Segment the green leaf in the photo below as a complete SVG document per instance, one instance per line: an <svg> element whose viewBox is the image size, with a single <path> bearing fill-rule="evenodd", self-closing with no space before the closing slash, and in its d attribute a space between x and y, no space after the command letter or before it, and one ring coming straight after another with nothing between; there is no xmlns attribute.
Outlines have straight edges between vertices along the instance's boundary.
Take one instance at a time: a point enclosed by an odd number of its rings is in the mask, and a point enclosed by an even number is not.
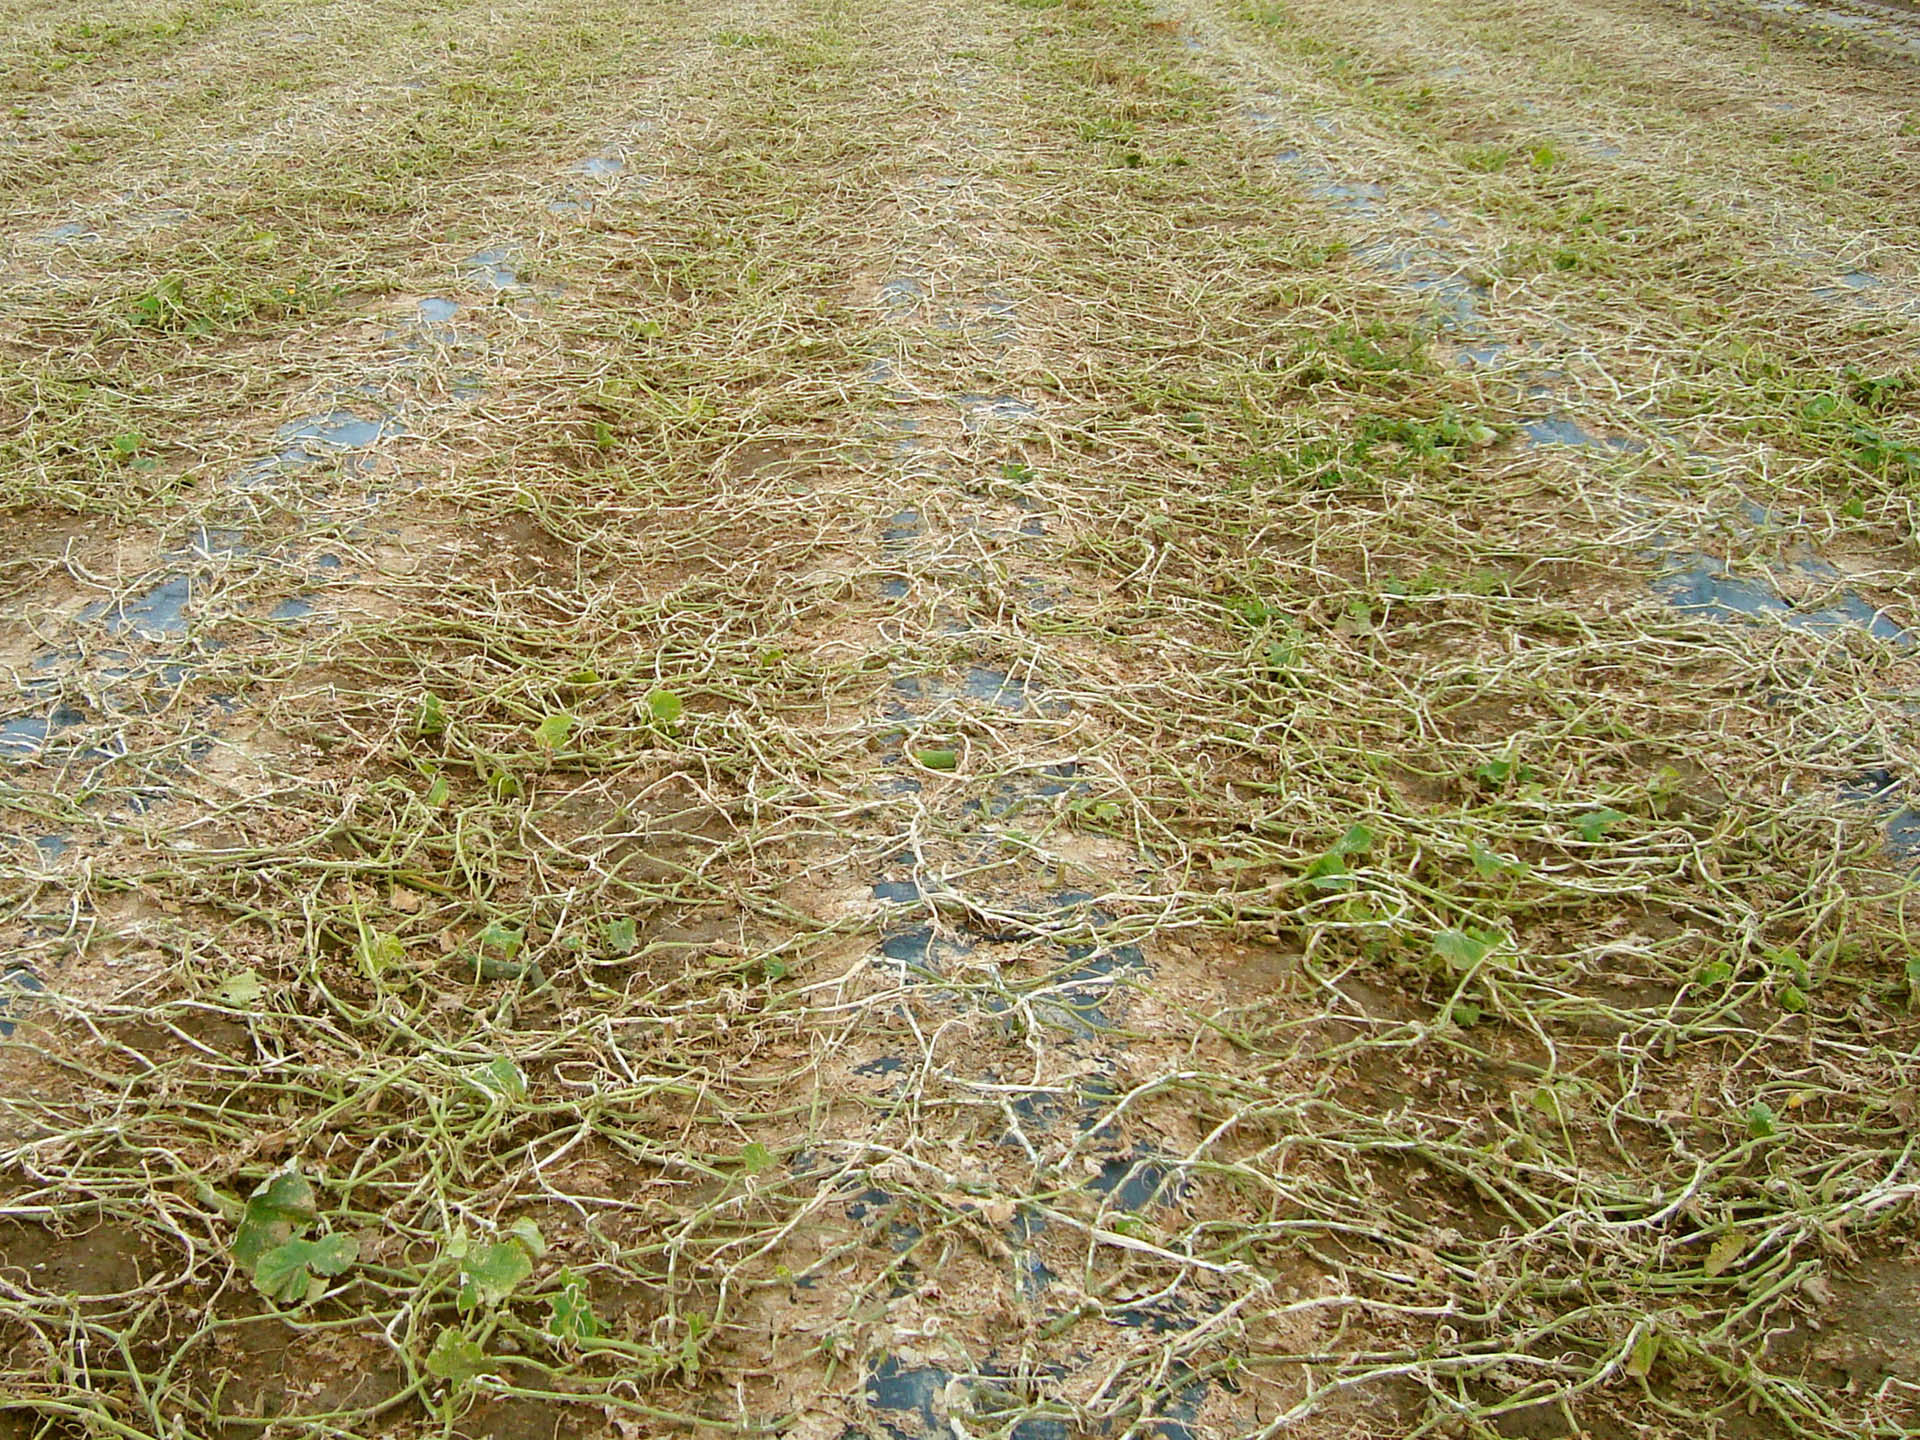
<svg viewBox="0 0 1920 1440"><path fill-rule="evenodd" d="M433 778L425 798L425 803L431 808L438 809L446 806L450 793L450 786L445 774L440 774Z"/></svg>
<svg viewBox="0 0 1920 1440"><path fill-rule="evenodd" d="M1458 1000L1451 1006L1450 1017L1453 1023L1461 1028L1471 1028L1483 1018L1484 1012L1478 1004L1465 1000Z"/></svg>
<svg viewBox="0 0 1920 1440"><path fill-rule="evenodd" d="M1345 855L1367 854L1371 852L1376 837L1373 831L1363 823L1354 823L1343 835L1333 848L1333 853Z"/></svg>
<svg viewBox="0 0 1920 1440"><path fill-rule="evenodd" d="M495 1101L518 1101L525 1098L528 1087L525 1075L513 1061L505 1057L498 1057L492 1060L464 1071L463 1078L472 1086Z"/></svg>
<svg viewBox="0 0 1920 1440"><path fill-rule="evenodd" d="M1316 859L1304 872L1303 879L1318 889L1337 892L1353 889L1353 882L1348 873L1346 858L1337 852L1331 852Z"/></svg>
<svg viewBox="0 0 1920 1440"><path fill-rule="evenodd" d="M425 1367L430 1374L439 1379L462 1385L487 1372L492 1368L482 1347L462 1331L450 1328L441 1330L426 1359Z"/></svg>
<svg viewBox="0 0 1920 1440"><path fill-rule="evenodd" d="M682 718L683 704L679 697L671 690L657 689L650 692L645 699L646 708L653 723L664 728L672 727Z"/></svg>
<svg viewBox="0 0 1920 1440"><path fill-rule="evenodd" d="M534 729L534 737L537 745L544 749L555 750L564 745L578 722L575 716L561 711L545 716Z"/></svg>
<svg viewBox="0 0 1920 1440"><path fill-rule="evenodd" d="M232 1246L232 1255L241 1267L251 1269L267 1251L284 1243L316 1218L315 1198L310 1183L296 1170L289 1167L274 1174L256 1188L245 1204Z"/></svg>
<svg viewBox="0 0 1920 1440"><path fill-rule="evenodd" d="M1248 625L1256 628L1264 626L1275 614L1260 598L1252 596L1237 596L1228 598L1221 603L1227 611Z"/></svg>
<svg viewBox="0 0 1920 1440"><path fill-rule="evenodd" d="M1333 628L1337 633L1357 638L1374 632L1375 622L1372 607L1367 600L1357 597L1349 601L1342 614L1335 620Z"/></svg>
<svg viewBox="0 0 1920 1440"><path fill-rule="evenodd" d="M530 1256L537 1260L546 1254L548 1246L538 1225L530 1216L515 1220L509 1227L508 1234L522 1246Z"/></svg>
<svg viewBox="0 0 1920 1440"><path fill-rule="evenodd" d="M533 1274L533 1261L519 1240L510 1239L491 1243L467 1254L461 1261L460 1270L462 1285L457 1297L458 1306L464 1312L483 1306L493 1309L506 1301L520 1284Z"/></svg>
<svg viewBox="0 0 1920 1440"><path fill-rule="evenodd" d="M462 956L460 962L463 972L470 964L474 982L493 981L524 982L536 991L543 990L550 984L538 962L504 960L483 954Z"/></svg>
<svg viewBox="0 0 1920 1440"><path fill-rule="evenodd" d="M700 1368L703 1340L712 1323L710 1317L696 1311L685 1314L687 1333L681 1342L679 1362L685 1380L690 1384L697 1380Z"/></svg>
<svg viewBox="0 0 1920 1440"><path fill-rule="evenodd" d="M1494 933L1478 930L1464 931L1451 929L1438 932L1432 941L1435 953L1454 970L1464 974L1475 970L1502 938Z"/></svg>
<svg viewBox="0 0 1920 1440"><path fill-rule="evenodd" d="M1754 1138L1769 1138L1778 1134L1777 1114L1763 1101L1756 1101L1748 1112L1748 1128L1750 1136Z"/></svg>
<svg viewBox="0 0 1920 1440"><path fill-rule="evenodd" d="M623 917L603 923L601 928L602 938L607 949L616 954L629 954L638 946L637 922L632 917Z"/></svg>
<svg viewBox="0 0 1920 1440"><path fill-rule="evenodd" d="M604 1334L604 1327L594 1313L584 1284L569 1271L563 1270L559 1277L561 1289L549 1299L550 1314L547 1330L557 1339L577 1345Z"/></svg>
<svg viewBox="0 0 1920 1440"><path fill-rule="evenodd" d="M325 1289L319 1277L341 1275L354 1263L358 1254L357 1241L350 1235L333 1234L315 1240L291 1239L264 1253L254 1265L253 1282L257 1290L271 1299L290 1304L304 1302Z"/></svg>
<svg viewBox="0 0 1920 1440"><path fill-rule="evenodd" d="M1734 972L1732 965L1724 961L1712 961L1702 966L1697 975L1698 982L1704 985L1718 985L1730 978Z"/></svg>
<svg viewBox="0 0 1920 1440"><path fill-rule="evenodd" d="M1506 862L1476 839L1469 843L1469 859L1477 875L1483 879L1491 879L1507 871L1509 867Z"/></svg>
<svg viewBox="0 0 1920 1440"><path fill-rule="evenodd" d="M1337 892L1353 889L1353 882L1349 877L1348 857L1370 854L1376 837L1369 827L1362 823L1354 823L1330 849L1308 866L1303 878L1320 889Z"/></svg>
<svg viewBox="0 0 1920 1440"><path fill-rule="evenodd" d="M315 1248L307 1264L317 1274L331 1277L341 1275L358 1260L358 1241L354 1236L336 1233L313 1242Z"/></svg>
<svg viewBox="0 0 1920 1440"><path fill-rule="evenodd" d="M1781 986L1776 993L1776 1000L1782 1010L1791 1013L1803 1013L1808 1007L1808 998L1799 987L1790 982Z"/></svg>
<svg viewBox="0 0 1920 1440"><path fill-rule="evenodd" d="M1908 985L1910 1002L1920 1003L1920 955L1907 958L1904 969L1905 977Z"/></svg>
<svg viewBox="0 0 1920 1440"><path fill-rule="evenodd" d="M421 697L416 718L416 728L421 735L438 735L447 729L447 717L441 701L434 693L428 692Z"/></svg>
<svg viewBox="0 0 1920 1440"><path fill-rule="evenodd" d="M498 921L492 921L476 937L478 945L491 956L503 960L511 961L518 953L523 943L523 933Z"/></svg>
<svg viewBox="0 0 1920 1440"><path fill-rule="evenodd" d="M260 1001L266 991L259 973L251 968L227 977L213 990L214 998L222 1003L243 1007L252 1007Z"/></svg>
<svg viewBox="0 0 1920 1440"><path fill-rule="evenodd" d="M751 1142L743 1149L742 1160L748 1173L757 1175L768 1169L773 1162L771 1154L767 1147L759 1141Z"/></svg>
<svg viewBox="0 0 1920 1440"><path fill-rule="evenodd" d="M1659 1354L1660 1342L1658 1334L1650 1328L1643 1332L1633 1346L1625 1366L1626 1374L1636 1378L1645 1378L1650 1372Z"/></svg>
<svg viewBox="0 0 1920 1440"><path fill-rule="evenodd" d="M915 757L919 764L928 769L938 771L954 771L957 767L958 755L956 750L948 748L932 748L915 751Z"/></svg>
<svg viewBox="0 0 1920 1440"><path fill-rule="evenodd" d="M1472 773L1483 784L1489 788L1496 789L1504 788L1509 781L1525 786L1533 784L1539 777L1539 771L1510 757L1487 762L1475 768Z"/></svg>
<svg viewBox="0 0 1920 1440"><path fill-rule="evenodd" d="M1597 843L1610 827L1631 818L1617 810L1603 808L1576 818L1572 823L1587 843Z"/></svg>
<svg viewBox="0 0 1920 1440"><path fill-rule="evenodd" d="M1802 987L1808 986L1810 981L1810 972L1806 961L1796 949L1784 948L1769 952L1768 958L1790 976L1795 983Z"/></svg>
<svg viewBox="0 0 1920 1440"><path fill-rule="evenodd" d="M1728 1269L1744 1250L1747 1242L1745 1235L1737 1231L1728 1231L1715 1241L1708 1252L1703 1268L1707 1277L1717 1277Z"/></svg>
<svg viewBox="0 0 1920 1440"><path fill-rule="evenodd" d="M377 976L405 961L406 947L397 937L363 929L357 950L363 969L372 975Z"/></svg>

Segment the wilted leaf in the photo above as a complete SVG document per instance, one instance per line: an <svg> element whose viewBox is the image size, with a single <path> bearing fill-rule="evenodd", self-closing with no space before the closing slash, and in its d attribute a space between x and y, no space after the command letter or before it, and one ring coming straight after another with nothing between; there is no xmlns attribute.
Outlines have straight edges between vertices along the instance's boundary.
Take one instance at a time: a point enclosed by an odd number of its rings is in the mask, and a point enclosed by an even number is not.
<svg viewBox="0 0 1920 1440"><path fill-rule="evenodd" d="M1576 818L1572 823L1587 843L1597 843L1611 826L1631 818L1626 815L1610 808L1603 808Z"/></svg>
<svg viewBox="0 0 1920 1440"><path fill-rule="evenodd" d="M1745 1235L1737 1231L1729 1231L1718 1238L1710 1248L1704 1263L1704 1273L1709 1277L1717 1277L1728 1269L1744 1250L1747 1242Z"/></svg>
<svg viewBox="0 0 1920 1440"><path fill-rule="evenodd" d="M370 974L378 975L395 966L403 963L406 957L405 944L396 937L363 929L358 948L358 952L362 965Z"/></svg>
<svg viewBox="0 0 1920 1440"><path fill-rule="evenodd" d="M291 1239L266 1252L254 1266L253 1283L260 1293L283 1303L299 1303L311 1297L317 1277L341 1275L357 1260L357 1243L353 1237L334 1233L316 1240Z"/></svg>
<svg viewBox="0 0 1920 1440"><path fill-rule="evenodd" d="M518 1286L533 1274L533 1261L518 1240L505 1240L492 1243L469 1252L462 1260L460 1268L462 1283L457 1299L460 1310L467 1311L483 1306L493 1308L507 1300Z"/></svg>
<svg viewBox="0 0 1920 1440"><path fill-rule="evenodd" d="M537 1260L546 1254L548 1246L538 1225L531 1217L522 1217L509 1225L508 1234L520 1243L530 1256Z"/></svg>
<svg viewBox="0 0 1920 1440"><path fill-rule="evenodd" d="M1444 930L1436 933L1433 942L1434 952L1455 971L1466 974L1477 968L1501 937L1481 931Z"/></svg>
<svg viewBox="0 0 1920 1440"><path fill-rule="evenodd" d="M1510 781L1522 786L1533 785L1539 778L1539 771L1510 757L1487 762L1475 768L1472 774L1484 785L1492 789L1501 789Z"/></svg>
<svg viewBox="0 0 1920 1440"><path fill-rule="evenodd" d="M1810 983L1810 971L1806 961L1795 948L1784 948L1770 951L1768 958L1776 965L1787 973L1798 986L1805 987Z"/></svg>
<svg viewBox="0 0 1920 1440"><path fill-rule="evenodd" d="M1644 1378L1650 1373L1659 1353L1660 1341L1657 1333L1649 1329L1643 1333L1633 1346L1625 1367L1627 1374L1636 1378Z"/></svg>
<svg viewBox="0 0 1920 1440"><path fill-rule="evenodd" d="M256 970L248 969L225 978L214 990L214 998L223 1003L237 1006L250 1007L259 1002L265 991L264 983Z"/></svg>
<svg viewBox="0 0 1920 1440"><path fill-rule="evenodd" d="M555 1338L575 1344L596 1338L604 1333L604 1328L594 1313L584 1284L570 1272L563 1270L560 1275L561 1289L549 1299L550 1315L547 1329Z"/></svg>
<svg viewBox="0 0 1920 1440"><path fill-rule="evenodd" d="M1508 863L1475 839L1469 846L1469 858L1475 872L1481 879L1490 879L1505 872L1509 869Z"/></svg>
<svg viewBox="0 0 1920 1440"><path fill-rule="evenodd" d="M1363 823L1354 823L1329 850L1309 865L1302 878L1319 889L1337 892L1351 890L1355 884L1348 874L1348 857L1370 854L1375 838L1374 833Z"/></svg>
<svg viewBox="0 0 1920 1440"><path fill-rule="evenodd" d="M513 1061L505 1057L498 1057L488 1062L467 1069L463 1074L468 1083L490 1097L498 1100L517 1101L525 1098L528 1089L525 1075Z"/></svg>
<svg viewBox="0 0 1920 1440"><path fill-rule="evenodd" d="M492 1368L482 1347L462 1332L454 1329L444 1329L440 1333L426 1359L425 1366L428 1372L436 1378L457 1383L465 1383L487 1372Z"/></svg>
<svg viewBox="0 0 1920 1440"><path fill-rule="evenodd" d="M252 1268L267 1251L287 1241L316 1218L315 1198L310 1183L290 1167L271 1176L256 1189L245 1204L232 1246L233 1259L244 1268Z"/></svg>
<svg viewBox="0 0 1920 1440"><path fill-rule="evenodd" d="M607 949L617 954L629 954L636 948L638 942L636 921L629 916L605 922L602 928L602 936Z"/></svg>
<svg viewBox="0 0 1920 1440"><path fill-rule="evenodd" d="M1350 826L1333 848L1333 853L1344 855L1366 854L1371 851L1376 837L1373 831L1363 823L1356 823Z"/></svg>
<svg viewBox="0 0 1920 1440"><path fill-rule="evenodd" d="M577 723L577 717L566 713L553 713L543 718L535 728L534 734L537 745L546 749L557 749L564 745Z"/></svg>
<svg viewBox="0 0 1920 1440"><path fill-rule="evenodd" d="M687 1333L682 1340L679 1357L679 1363L685 1380L690 1384L697 1380L701 1365L703 1338L711 1326L710 1318L698 1312L685 1314Z"/></svg>
<svg viewBox="0 0 1920 1440"><path fill-rule="evenodd" d="M522 932L495 920L489 923L477 936L477 942L483 951L496 958L510 961L517 955L523 943Z"/></svg>

